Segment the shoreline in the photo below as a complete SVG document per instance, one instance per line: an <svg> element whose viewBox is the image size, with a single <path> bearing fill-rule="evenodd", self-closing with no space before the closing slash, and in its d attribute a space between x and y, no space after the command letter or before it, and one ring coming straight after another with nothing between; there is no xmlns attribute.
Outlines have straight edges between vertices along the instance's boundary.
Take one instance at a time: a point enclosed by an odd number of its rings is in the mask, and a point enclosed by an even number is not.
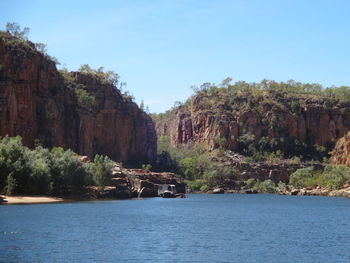
<svg viewBox="0 0 350 263"><path fill-rule="evenodd" d="M45 196L12 196L0 195L0 205L5 205L10 204L8 205L15 204L34 204L49 203L53 203L69 201L69 200L57 197Z"/></svg>

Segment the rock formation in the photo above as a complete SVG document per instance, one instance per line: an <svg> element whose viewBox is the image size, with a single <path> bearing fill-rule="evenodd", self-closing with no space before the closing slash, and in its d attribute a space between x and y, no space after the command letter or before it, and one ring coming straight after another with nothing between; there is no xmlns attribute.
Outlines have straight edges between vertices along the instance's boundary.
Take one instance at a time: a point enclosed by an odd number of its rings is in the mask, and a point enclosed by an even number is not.
<svg viewBox="0 0 350 263"><path fill-rule="evenodd" d="M104 154L115 160L126 162L148 163L155 159L156 151L156 133L152 119L135 104L121 95L120 91L110 84L101 82L98 78L88 74L76 73L69 73L75 84L82 84L88 93L95 97L95 102L91 109L86 109L79 107L74 90L66 85L62 75L57 70L54 62L45 55L35 50L34 45L28 41L22 41L9 37L5 38L0 36L0 136L22 136L25 146L33 147L36 141L47 147L59 146L69 148L78 153L92 157L96 154Z"/></svg>
<svg viewBox="0 0 350 263"><path fill-rule="evenodd" d="M239 137L248 133L254 135L255 141L264 137L281 141L294 140L311 145L317 144L323 146L329 146L350 130L350 103L342 103L332 98L315 98L303 96L294 98L294 102L303 101L296 109L292 110L290 106L293 102L287 95L281 92L280 97L273 93L265 92L266 93L249 106L249 96L254 98L252 94L244 94L236 97L229 104L212 103L208 105L208 96L196 95L186 104L173 110L169 117L156 123L156 128L158 135L169 135L172 146L176 146L190 142L207 144L211 149L217 147L218 138L224 139L225 149L238 150L239 146Z"/></svg>
<svg viewBox="0 0 350 263"><path fill-rule="evenodd" d="M350 132L343 137L344 138L339 139L333 151L332 150L331 162L332 164L341 165L345 165L350 166Z"/></svg>
<svg viewBox="0 0 350 263"><path fill-rule="evenodd" d="M124 198L147 197L158 197L158 186L165 184L171 184L175 185L177 193L186 193L186 184L176 177L175 174L166 172L160 173L152 172L140 169L121 169L120 164L115 163L111 184L100 189L100 187L90 187L92 191L91 192L95 193L95 198Z"/></svg>

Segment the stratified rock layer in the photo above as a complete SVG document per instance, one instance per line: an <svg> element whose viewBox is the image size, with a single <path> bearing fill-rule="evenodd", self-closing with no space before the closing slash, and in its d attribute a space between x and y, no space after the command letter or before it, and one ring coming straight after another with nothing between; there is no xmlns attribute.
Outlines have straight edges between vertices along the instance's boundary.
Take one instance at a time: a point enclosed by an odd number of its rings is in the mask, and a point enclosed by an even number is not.
<svg viewBox="0 0 350 263"><path fill-rule="evenodd" d="M346 165L350 167L350 131L349 133L339 140L338 141L333 151L332 150L331 162L332 164L341 165Z"/></svg>
<svg viewBox="0 0 350 263"><path fill-rule="evenodd" d="M157 122L156 127L158 135L169 135L172 146L176 146L190 142L207 144L210 148L214 148L218 145L217 138L221 138L225 139L225 148L232 150L239 150L239 137L248 133L253 135L257 141L263 137L276 139L278 142L282 139L295 139L301 142L311 145L317 144L324 146L329 146L350 130L350 112L349 103L341 103L335 99L327 98L297 97L293 99L296 101L303 101L303 105L293 112L290 107L294 100L288 98L288 94L274 94L266 92L262 97L262 102L258 102L252 107L248 105L250 93L245 98L243 95L234 99L231 105L219 105L212 104L210 108L204 106L208 97L200 95L194 96L188 105L181 106L172 112L169 118Z"/></svg>
<svg viewBox="0 0 350 263"><path fill-rule="evenodd" d="M0 136L22 136L25 146L33 147L37 139L46 147L60 146L66 148L70 148L78 153L92 157L96 154L102 154L107 155L113 159L125 162L135 162L142 163L151 162L155 159L156 151L156 134L153 122L150 117L138 108L136 104L125 99L113 85L103 83L93 76L79 73L70 73L76 83L84 84L87 91L95 97L96 101L93 107L87 110L78 106L77 100L73 89L66 86L62 76L57 70L54 62L35 50L29 41L24 45L11 43L7 40L0 37Z"/></svg>

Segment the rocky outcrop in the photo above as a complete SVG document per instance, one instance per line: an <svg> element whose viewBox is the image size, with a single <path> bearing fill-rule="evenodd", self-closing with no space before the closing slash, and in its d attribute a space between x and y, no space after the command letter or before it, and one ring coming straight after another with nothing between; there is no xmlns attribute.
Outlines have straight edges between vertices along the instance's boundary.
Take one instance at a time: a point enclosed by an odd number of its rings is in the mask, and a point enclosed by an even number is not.
<svg viewBox="0 0 350 263"><path fill-rule="evenodd" d="M332 152L331 159L330 159L332 164L339 165L345 165L350 166L350 132L343 137L344 138L339 139L333 151Z"/></svg>
<svg viewBox="0 0 350 263"><path fill-rule="evenodd" d="M156 133L152 119L132 102L125 99L113 85L104 83L94 76L80 73L69 73L75 84L82 84L88 93L95 97L95 103L89 110L79 107L74 90L66 85L62 76L57 70L54 62L41 53L36 51L30 42L16 41L10 38L6 39L0 37L0 136L22 136L24 145L31 147L38 141L46 147L60 146L65 148L69 148L78 153L92 157L96 154L104 154L115 160L126 162L150 163L155 159L156 151Z"/></svg>
<svg viewBox="0 0 350 263"><path fill-rule="evenodd" d="M169 135L172 146L176 146L190 142L207 144L211 149L217 147L220 142L217 138L224 139L225 149L239 150L239 137L248 133L254 135L255 141L265 137L279 141L283 140L286 145L287 140L294 141L294 140L311 145L317 144L327 147L350 130L350 103L341 103L334 99L329 98L295 97L292 101L287 94L281 93L280 96L267 92L251 105L249 105L249 97L255 97L250 94L242 95L231 101L229 105L212 102L211 106L206 106L209 96L199 95L194 96L188 105L181 106L174 110L170 117L156 123L157 135ZM303 105L299 105L297 109L291 109L290 105L302 101Z"/></svg>
<svg viewBox="0 0 350 263"><path fill-rule="evenodd" d="M126 198L145 197L158 197L158 186L165 184L171 184L175 185L177 193L186 193L186 184L180 180L172 173L160 173L152 172L140 169L121 169L120 164L116 163L115 164L113 173L113 177L110 184L106 186L101 189L101 187L90 187L92 193L94 193L95 198L115 198L122 199Z"/></svg>

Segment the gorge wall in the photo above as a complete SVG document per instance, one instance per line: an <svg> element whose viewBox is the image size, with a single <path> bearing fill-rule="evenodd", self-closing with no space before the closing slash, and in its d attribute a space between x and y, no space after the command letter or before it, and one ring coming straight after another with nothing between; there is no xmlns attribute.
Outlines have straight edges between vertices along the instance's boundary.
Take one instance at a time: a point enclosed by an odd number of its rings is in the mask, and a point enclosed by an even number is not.
<svg viewBox="0 0 350 263"><path fill-rule="evenodd" d="M238 94L228 102L227 100L220 101L219 96L210 96L201 94L193 96L186 104L176 108L165 118L157 120L156 127L158 135L169 135L172 146L177 146L191 142L207 144L211 148L215 148L220 142L219 138L224 139L225 148L235 151L239 149L239 137L245 134L252 134L255 140L259 140L264 137L288 144L286 140L295 140L310 145L331 146L350 129L350 105L331 98L324 98L312 96L296 96L292 99L288 94L266 91L258 96L247 93Z"/></svg>
<svg viewBox="0 0 350 263"><path fill-rule="evenodd" d="M332 152L331 159L330 159L332 164L339 165L346 165L350 167L350 132L345 135L345 136L338 140L338 141L333 151Z"/></svg>
<svg viewBox="0 0 350 263"><path fill-rule="evenodd" d="M34 45L30 42L18 41L14 38L8 38L0 37L0 136L22 136L25 146L33 147L37 140L46 147L60 146L65 148L69 148L78 153L92 157L96 154L104 154L115 160L126 162L148 163L153 161L156 156L156 133L152 119L130 100L125 99L113 85L102 82L93 76L76 72L69 73L75 84L84 85L86 91L95 98L95 104L89 109L79 107L74 90L66 85L63 77L57 70L54 62L45 55L35 50Z"/></svg>

